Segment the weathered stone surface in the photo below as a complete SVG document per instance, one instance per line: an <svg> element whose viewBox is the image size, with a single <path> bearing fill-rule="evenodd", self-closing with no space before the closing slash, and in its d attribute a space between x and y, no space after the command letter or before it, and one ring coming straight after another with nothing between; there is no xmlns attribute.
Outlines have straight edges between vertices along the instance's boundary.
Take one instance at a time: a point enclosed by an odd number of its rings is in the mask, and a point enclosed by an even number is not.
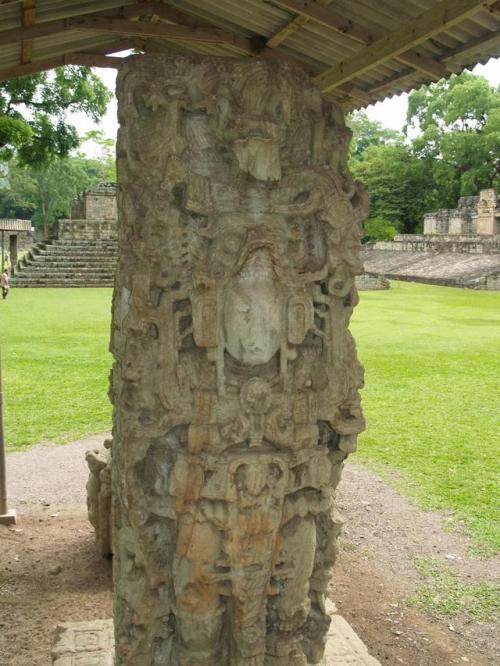
<svg viewBox="0 0 500 666"><path fill-rule="evenodd" d="M96 620L95 621L72 623L66 623L58 626L56 641L52 653L52 666L113 666L114 662L113 655L114 638L113 633L113 620Z"/></svg>
<svg viewBox="0 0 500 666"><path fill-rule="evenodd" d="M331 602L327 602L327 610L330 614L331 620L330 626L328 632L324 660L324 666L380 666L380 662L369 654L366 646L357 635L344 618L335 613L335 609L330 607Z"/></svg>
<svg viewBox="0 0 500 666"><path fill-rule="evenodd" d="M88 515L89 521L94 528L97 547L102 556L109 556L113 553L112 544L112 528L111 477L111 452L112 440L108 439L104 441L103 447L87 451L86 458L90 473L86 486Z"/></svg>
<svg viewBox="0 0 500 666"><path fill-rule="evenodd" d="M355 283L357 290L360 291L385 290L390 288L390 282L385 278L381 275L376 273L364 272L362 275L356 276Z"/></svg>
<svg viewBox="0 0 500 666"><path fill-rule="evenodd" d="M424 217L424 235L436 236L449 235L463 235L494 236L500 234L500 199L494 189L481 190L478 196L467 196L459 198L457 209L442 209L428 213Z"/></svg>
<svg viewBox="0 0 500 666"><path fill-rule="evenodd" d="M329 619L323 604L341 524L334 506L334 492L345 456L352 451L363 424L358 391L363 379L347 324L357 300L354 278L362 269L359 259L361 220L367 211L367 197L347 171L348 132L340 109L322 98L307 76L284 66L260 62L190 57L129 59L120 69L118 88L120 130L117 150L120 259L113 305L112 348L115 358L111 392L114 403L113 479L116 666L302 666L321 662Z"/></svg>
<svg viewBox="0 0 500 666"><path fill-rule="evenodd" d="M418 247L423 236L418 236L413 240L406 240L410 237L404 236L404 240L388 243L376 243L374 247L362 251L365 270L379 273L390 279L414 281L430 284L478 289L500 289L500 248L495 248L488 242L489 252L478 247L472 249L462 248L452 251L445 249L439 251L437 247L422 240L422 246ZM500 244L500 237L496 236L496 243ZM473 245L481 246L480 242Z"/></svg>

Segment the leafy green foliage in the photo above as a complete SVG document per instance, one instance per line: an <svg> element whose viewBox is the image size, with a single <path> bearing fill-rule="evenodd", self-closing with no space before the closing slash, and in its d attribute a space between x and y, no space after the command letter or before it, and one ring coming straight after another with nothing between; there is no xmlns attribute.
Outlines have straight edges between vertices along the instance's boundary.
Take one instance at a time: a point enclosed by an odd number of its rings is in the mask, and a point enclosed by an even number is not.
<svg viewBox="0 0 500 666"><path fill-rule="evenodd" d="M64 157L80 144L77 129L66 120L66 111L79 111L88 115L95 121L99 120L105 112L111 93L89 67L68 66L63 68L58 68L50 73L44 72L6 81L0 83L0 160L9 160L16 154L22 163L37 166L46 163L55 156Z"/></svg>
<svg viewBox="0 0 500 666"><path fill-rule="evenodd" d="M366 148L360 157L351 159L350 166L353 175L364 183L370 194L370 218L381 218L386 220L400 232L410 233L416 229L421 222L430 202L428 194L432 189L431 176L422 161L412 155L410 147L403 143L402 135L397 143L382 145L372 145Z"/></svg>
<svg viewBox="0 0 500 666"><path fill-rule="evenodd" d="M426 580L407 600L408 605L421 607L440 615L451 616L461 613L466 613L477 620L486 621L496 620L500 612L500 586L493 583L478 583L464 582L459 575L443 562L437 558L416 558L414 562L416 569Z"/></svg>
<svg viewBox="0 0 500 666"><path fill-rule="evenodd" d="M459 196L477 194L480 189L491 187L500 187L500 89L491 87L485 79L464 71L460 76L455 75L415 91L410 94L407 117L408 127L420 131L413 142L413 150L416 156L423 160L432 174L436 187L436 200L440 207L454 207Z"/></svg>
<svg viewBox="0 0 500 666"><path fill-rule="evenodd" d="M372 241L391 240L399 231L388 221L380 217L371 217L364 223L365 235L365 241L370 242Z"/></svg>
<svg viewBox="0 0 500 666"><path fill-rule="evenodd" d="M8 168L7 183L0 190L0 217L11 217L32 218L34 226L42 227L60 217L68 217L71 201L80 192L115 174L113 168L108 162L103 162L99 159L88 159L82 154L65 158L53 159L48 162L34 166L26 166L14 160L9 163Z"/></svg>
<svg viewBox="0 0 500 666"><path fill-rule="evenodd" d="M108 182L116 182L115 140L106 137L101 130L91 130L82 137L82 141L93 141L100 147L100 153L97 159L99 163L101 181Z"/></svg>
<svg viewBox="0 0 500 666"><path fill-rule="evenodd" d="M348 120L348 124L352 132L352 138L350 148L350 156L356 158L360 158L369 146L381 146L392 143L400 143L402 138L401 133L391 129L385 128L377 121L370 120L365 111L360 111L351 115Z"/></svg>
<svg viewBox="0 0 500 666"><path fill-rule="evenodd" d="M352 114L347 120L354 133L351 148L350 168L355 177L365 182L371 197L371 218L382 218L388 221L400 232L413 233L420 231L424 213L441 208L454 208L460 196L478 194L480 189L495 187L500 190L500 90L490 86L486 79L466 72L415 91L410 94L405 134L386 129L378 122L369 120L364 112Z"/></svg>

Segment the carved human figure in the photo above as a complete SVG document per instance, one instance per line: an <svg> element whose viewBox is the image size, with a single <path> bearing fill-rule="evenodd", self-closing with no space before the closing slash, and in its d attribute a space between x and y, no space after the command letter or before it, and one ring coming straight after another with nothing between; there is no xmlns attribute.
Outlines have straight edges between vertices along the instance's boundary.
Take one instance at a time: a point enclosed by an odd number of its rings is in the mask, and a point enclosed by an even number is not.
<svg viewBox="0 0 500 666"><path fill-rule="evenodd" d="M223 305L223 320L225 347L233 358L246 365L256 365L267 363L276 353L280 347L281 331L282 305L269 253L264 249L258 249L251 253L238 274L227 287Z"/></svg>

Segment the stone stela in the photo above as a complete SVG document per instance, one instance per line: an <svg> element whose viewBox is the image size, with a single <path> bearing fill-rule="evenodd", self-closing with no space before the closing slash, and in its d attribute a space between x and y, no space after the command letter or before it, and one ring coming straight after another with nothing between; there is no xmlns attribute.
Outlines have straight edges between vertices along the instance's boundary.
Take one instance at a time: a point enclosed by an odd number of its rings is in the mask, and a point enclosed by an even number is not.
<svg viewBox="0 0 500 666"><path fill-rule="evenodd" d="M302 666L321 663L330 618L324 607L340 524L333 497L343 463L364 426L358 393L364 377L347 324L358 299L353 277L363 271L359 256L362 221L369 207L364 189L348 174L347 157L350 135L339 107L323 98L306 75L279 63L218 58L146 56L129 58L120 69L117 88L120 126L117 146L119 241L119 262L113 306L112 349L115 359L110 392L115 407L112 456L113 536L115 594L114 615L117 666Z"/></svg>

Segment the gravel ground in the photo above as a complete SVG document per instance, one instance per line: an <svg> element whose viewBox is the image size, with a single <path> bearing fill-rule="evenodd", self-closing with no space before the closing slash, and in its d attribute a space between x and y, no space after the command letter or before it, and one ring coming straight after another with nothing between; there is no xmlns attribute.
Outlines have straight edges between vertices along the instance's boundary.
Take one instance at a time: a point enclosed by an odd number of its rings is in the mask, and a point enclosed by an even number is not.
<svg viewBox="0 0 500 666"><path fill-rule="evenodd" d="M364 467L351 462L346 465L338 493L338 505L346 519L330 594L346 618L380 661L388 665L429 666L470 663L476 666L491 666L500 663L500 652L497 641L498 627L491 623L473 621L465 614L449 618L434 617L423 611L407 607L403 599L422 582L413 564L414 557L438 557L468 581L491 581L500 574L500 558L486 559L470 555L470 543L463 535L442 530L446 514L421 510ZM108 618L112 612L111 565L97 555L85 511L86 450L101 445L108 433L94 436L65 445L41 444L7 456L9 507L18 509L18 526L0 529L0 666L47 666L50 662L50 649L56 625L62 621Z"/></svg>
<svg viewBox="0 0 500 666"><path fill-rule="evenodd" d="M90 449L101 446L103 441L110 433L94 435L65 445L55 445L48 443L43 443L23 451L8 454L8 485L9 505L19 509L22 505L47 500L54 504L61 503L72 505L86 504L85 484L88 470L85 458L85 452Z"/></svg>

